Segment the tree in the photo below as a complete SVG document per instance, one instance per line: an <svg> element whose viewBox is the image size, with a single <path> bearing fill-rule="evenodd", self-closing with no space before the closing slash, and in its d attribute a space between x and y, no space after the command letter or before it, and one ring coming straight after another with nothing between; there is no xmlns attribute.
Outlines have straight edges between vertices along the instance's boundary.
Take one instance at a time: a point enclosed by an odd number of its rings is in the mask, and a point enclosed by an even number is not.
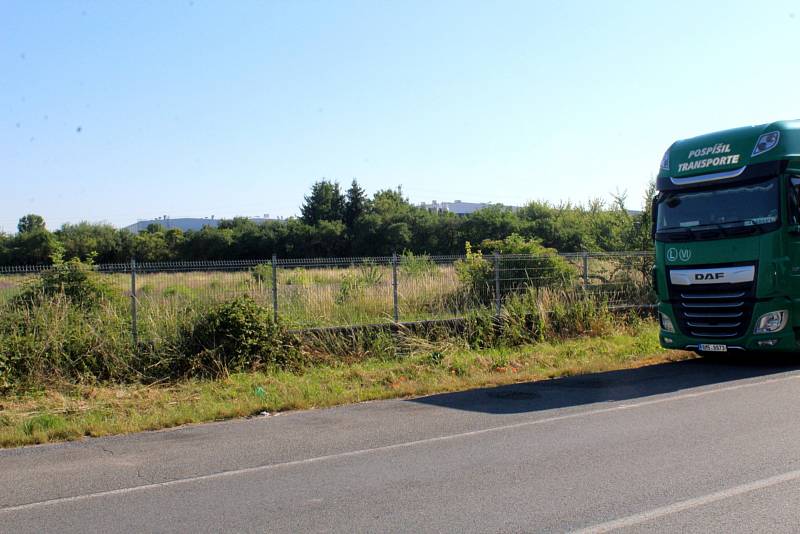
<svg viewBox="0 0 800 534"><path fill-rule="evenodd" d="M6 265L10 263L11 259L11 250L10 250L12 238L6 234L0 231L0 265Z"/></svg>
<svg viewBox="0 0 800 534"><path fill-rule="evenodd" d="M354 178L346 194L344 214L344 220L345 224L348 228L352 228L356 220L366 211L368 200L363 189L358 184Z"/></svg>
<svg viewBox="0 0 800 534"><path fill-rule="evenodd" d="M531 202L520 210L518 214L525 225L520 232L525 237L540 239L545 247L556 249L561 252L595 251L602 250L595 242L595 233L592 228L595 219L602 214L602 206L593 201L588 208L581 205L574 205L570 203L564 203L557 206L553 206L545 202Z"/></svg>
<svg viewBox="0 0 800 534"><path fill-rule="evenodd" d="M11 241L10 248L11 263L19 265L35 265L48 264L52 263L54 258L62 256L63 250L62 246L53 234L44 229L34 229L17 234Z"/></svg>
<svg viewBox="0 0 800 534"><path fill-rule="evenodd" d="M206 226L199 231L191 231L186 233L185 237L182 241L184 251L183 256L184 259L200 260L224 260L230 258L233 241L233 231L230 229L218 229Z"/></svg>
<svg viewBox="0 0 800 534"><path fill-rule="evenodd" d="M310 245L313 240L314 228L305 223L301 220L292 218L278 225L273 228L274 232L275 253L280 256L286 258L299 258L310 257L314 255L313 251Z"/></svg>
<svg viewBox="0 0 800 534"><path fill-rule="evenodd" d="M306 255L316 257L333 257L346 255L347 251L347 237L345 225L340 221L320 221L313 229L311 238L307 244Z"/></svg>
<svg viewBox="0 0 800 534"><path fill-rule="evenodd" d="M394 252L401 252L407 249L418 252L410 248L414 240L412 229L421 209L413 207L403 195L399 187L397 190L385 190L379 191L375 194L367 212L358 219L352 232L354 253L361 255L388 255Z"/></svg>
<svg viewBox="0 0 800 534"><path fill-rule="evenodd" d="M501 239L520 231L520 218L508 208L501 205L492 205L477 211L476 211L466 218L462 227L464 240L474 243L479 243L486 239Z"/></svg>
<svg viewBox="0 0 800 534"><path fill-rule="evenodd" d="M241 231L247 229L257 227L257 224L249 218L241 216L237 216L232 219L224 219L220 220L217 226L218 229L229 229Z"/></svg>
<svg viewBox="0 0 800 534"><path fill-rule="evenodd" d="M171 228L164 233L164 240L172 255L176 255L178 251L183 243L184 239L184 235L183 231L179 228Z"/></svg>
<svg viewBox="0 0 800 534"><path fill-rule="evenodd" d="M159 223L149 223L144 231L145 232L150 234L163 233L165 229L164 226Z"/></svg>
<svg viewBox="0 0 800 534"><path fill-rule="evenodd" d="M342 221L345 213L345 200L342 194L338 183L323 179L315 183L312 187L310 195L305 197L305 202L301 208L302 220L307 224L312 226L323 220L330 221Z"/></svg>
<svg viewBox="0 0 800 534"><path fill-rule="evenodd" d="M26 233L41 230L45 230L45 222L42 216L34 214L28 214L19 219L18 226L18 233Z"/></svg>
<svg viewBox="0 0 800 534"><path fill-rule="evenodd" d="M145 262L166 261L171 259L171 254L163 232L150 232L146 231L140 233L134 237L133 244L133 254L138 261Z"/></svg>
<svg viewBox="0 0 800 534"><path fill-rule="evenodd" d="M503 276L501 290L526 286L540 287L562 285L568 285L578 276L575 267L559 255L555 249L544 247L538 239L527 240L518 234L512 234L501 240L484 240L479 247L484 251L496 251L502 254L513 255L517 254L530 256L530 258L514 263L508 267L510 276Z"/></svg>
<svg viewBox="0 0 800 534"><path fill-rule="evenodd" d="M130 247L126 245L131 236L130 232L117 229L108 224L98 223L81 222L77 224L65 224L55 232L55 236L63 246L65 259L77 258L84 261L92 257L96 263L109 263L124 262L128 260Z"/></svg>
<svg viewBox="0 0 800 534"><path fill-rule="evenodd" d="M653 201L657 193L655 180L651 179L645 192L643 199L643 208L641 213L635 218L626 238L629 248L637 250L652 250L653 246L652 231Z"/></svg>
<svg viewBox="0 0 800 534"><path fill-rule="evenodd" d="M595 199L584 204L533 202L515 211L498 204L465 216L434 212L412 205L399 188L379 191L369 198L354 178L344 195L337 183L323 179L314 184L302 207L303 217L257 224L244 217L220 220L218 227L205 226L202 230L183 233L178 229L165 229L160 219L138 233L96 223L65 224L54 233L48 231L41 215L29 214L19 220L18 233L12 236L0 234L0 265L50 263L54 257L92 259L97 263L127 262L132 256L141 261L171 260L268 259L273 253L283 258L305 258L323 256L381 256L408 251L417 254L461 254L467 241L479 247L486 240L503 240L513 234L561 252L640 250L651 249L651 199L655 192L653 183L648 190L642 215L632 215L626 210L624 194L612 195L612 202Z"/></svg>

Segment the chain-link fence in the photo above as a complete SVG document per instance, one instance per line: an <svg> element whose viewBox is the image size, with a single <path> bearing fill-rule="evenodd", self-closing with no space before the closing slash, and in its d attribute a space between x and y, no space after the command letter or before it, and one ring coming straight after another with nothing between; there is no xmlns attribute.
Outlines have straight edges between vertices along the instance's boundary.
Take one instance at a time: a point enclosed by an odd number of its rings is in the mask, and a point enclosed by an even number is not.
<svg viewBox="0 0 800 534"><path fill-rule="evenodd" d="M129 302L123 308L130 316L134 337L146 326L191 310L196 311L246 294L267 308L291 328L361 325L457 318L477 309L499 314L508 301L533 293L565 291L601 300L613 307L649 305L655 301L651 286L652 252L622 252L549 255L515 255L423 256L407 255L365 258L287 259L274 258L262 261L175 262L96 265L91 268L120 302ZM54 267L25 266L0 268L0 313L16 305L24 292L42 281Z"/></svg>

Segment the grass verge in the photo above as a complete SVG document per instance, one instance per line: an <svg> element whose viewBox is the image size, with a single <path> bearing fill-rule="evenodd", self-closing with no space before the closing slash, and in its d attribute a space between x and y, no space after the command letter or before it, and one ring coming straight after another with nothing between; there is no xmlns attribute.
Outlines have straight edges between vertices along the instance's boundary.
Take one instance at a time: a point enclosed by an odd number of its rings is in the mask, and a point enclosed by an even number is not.
<svg viewBox="0 0 800 534"><path fill-rule="evenodd" d="M218 380L190 379L167 385L82 385L66 384L0 398L0 446L7 447L158 429L252 415L265 411L272 413L290 410L316 408L371 400L415 396L641 366L661 362L689 358L690 354L660 349L657 339L657 327L651 322L644 322L610 335L527 345L517 347L474 350L436 345L418 348L411 355L389 359L374 358L355 363L315 366L299 372L280 371L240 373Z"/></svg>

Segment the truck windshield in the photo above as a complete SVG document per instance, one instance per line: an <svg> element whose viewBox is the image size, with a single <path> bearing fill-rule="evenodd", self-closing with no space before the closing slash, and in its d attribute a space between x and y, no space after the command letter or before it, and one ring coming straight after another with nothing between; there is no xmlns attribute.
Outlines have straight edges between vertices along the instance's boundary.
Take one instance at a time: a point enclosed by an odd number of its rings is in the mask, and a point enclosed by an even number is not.
<svg viewBox="0 0 800 534"><path fill-rule="evenodd" d="M657 207L657 227L658 237L681 234L689 238L701 235L701 231L715 231L724 235L728 229L737 234L748 228L757 231L767 225L777 222L779 217L779 187L777 177L758 183L710 190L670 192L664 194Z"/></svg>

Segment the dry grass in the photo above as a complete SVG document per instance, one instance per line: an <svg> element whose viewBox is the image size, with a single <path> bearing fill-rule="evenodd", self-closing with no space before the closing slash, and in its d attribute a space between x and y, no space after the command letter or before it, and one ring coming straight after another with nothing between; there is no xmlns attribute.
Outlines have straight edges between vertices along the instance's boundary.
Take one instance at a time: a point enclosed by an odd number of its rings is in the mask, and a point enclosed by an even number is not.
<svg viewBox="0 0 800 534"><path fill-rule="evenodd" d="M279 312L284 323L292 327L330 326L389 322L393 319L392 270L386 264L335 268L283 268L278 270L278 292ZM137 292L140 318L152 322L188 307L198 309L239 296L248 295L264 306L272 307L271 279L259 280L250 270L236 271L209 271L163 272L137 275ZM398 280L398 302L401 321L450 318L464 315L467 311L487 308L460 282L453 265L432 265L416 273L400 270ZM604 293L611 299L640 302L647 298L647 277L642 275L637 264L626 265L626 259L593 259L590 263L590 282L595 291ZM0 275L0 305L9 300L25 284L34 279L36 275ZM121 296L130 297L130 274L106 274L102 276Z"/></svg>

